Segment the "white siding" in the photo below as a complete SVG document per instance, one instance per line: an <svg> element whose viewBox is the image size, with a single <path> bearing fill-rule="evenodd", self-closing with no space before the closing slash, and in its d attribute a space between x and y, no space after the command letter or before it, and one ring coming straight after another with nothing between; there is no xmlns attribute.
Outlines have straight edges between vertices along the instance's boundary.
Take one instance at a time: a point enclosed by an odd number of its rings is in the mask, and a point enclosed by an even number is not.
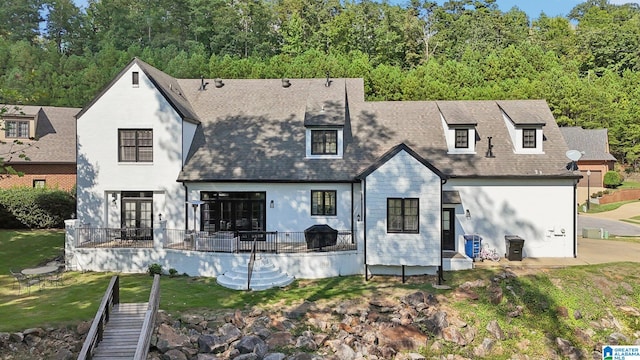
<svg viewBox="0 0 640 360"><path fill-rule="evenodd" d="M158 214L163 213L163 219L167 219L169 227L183 227L184 211L184 191L182 185L176 182L181 166L183 157L182 138L182 121L180 117L140 69L135 64L105 92L77 121L78 151L78 219L85 223L101 227L120 227L120 191L154 191L154 222L158 221ZM153 129L153 163L118 163L118 129ZM132 86L131 71L139 72L140 82L138 87ZM114 206L111 196L115 192L118 197Z"/></svg>
<svg viewBox="0 0 640 360"><path fill-rule="evenodd" d="M366 247L366 262L370 265L379 265L436 266L440 264L441 221L441 181L438 176L406 152L401 151L366 178ZM419 234L407 234L387 233L387 198L419 198Z"/></svg>
<svg viewBox="0 0 640 360"><path fill-rule="evenodd" d="M351 210L352 200L352 187L350 183L193 183L187 184L189 199L200 199L200 192L205 191L234 192L266 192L266 231L299 232L314 224L326 224L337 230L350 230L352 215L355 223L360 212L360 184L354 184L354 211ZM311 216L311 190L336 190L336 216ZM192 212L189 212L189 225L193 224ZM273 199L274 208L270 208L270 203ZM198 217L197 221L198 227L201 221Z"/></svg>
<svg viewBox="0 0 640 360"><path fill-rule="evenodd" d="M445 186L445 190L457 190L461 194L462 208L470 210L471 218L467 219L463 211L457 212L456 216L461 227L457 235L476 233L483 237L483 243L498 250L503 256L506 250L505 235L517 235L525 239L523 257L574 257L574 242L576 237L574 223L575 205L573 181L548 179L532 180L466 180L450 179ZM463 253L463 244L459 244L458 250Z"/></svg>

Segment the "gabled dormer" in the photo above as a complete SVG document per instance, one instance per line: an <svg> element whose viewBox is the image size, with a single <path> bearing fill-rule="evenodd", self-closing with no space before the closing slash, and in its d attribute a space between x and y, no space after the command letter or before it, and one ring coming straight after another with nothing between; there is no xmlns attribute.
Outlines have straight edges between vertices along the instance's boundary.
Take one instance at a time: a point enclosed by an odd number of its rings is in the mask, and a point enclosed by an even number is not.
<svg viewBox="0 0 640 360"><path fill-rule="evenodd" d="M476 154L476 143L478 136L476 129L478 125L473 113L468 109L466 103L458 101L446 101L437 103L443 128L449 154Z"/></svg>
<svg viewBox="0 0 640 360"><path fill-rule="evenodd" d="M34 114L27 114L22 111L20 107L14 107L16 108L11 108L6 112L0 116L0 136L0 140L8 142L16 141L24 141L36 138L37 116Z"/></svg>
<svg viewBox="0 0 640 360"><path fill-rule="evenodd" d="M539 114L526 108L530 103L515 101L499 101L498 104L502 111L503 118L514 148L514 153L519 154L544 154L543 144L544 138L543 128L546 123L542 114Z"/></svg>
<svg viewBox="0 0 640 360"><path fill-rule="evenodd" d="M304 122L305 130L305 157L312 159L342 159L344 151L344 131L347 118L346 93L346 86L344 79L336 80L327 78L324 84L318 82L309 92L306 105Z"/></svg>

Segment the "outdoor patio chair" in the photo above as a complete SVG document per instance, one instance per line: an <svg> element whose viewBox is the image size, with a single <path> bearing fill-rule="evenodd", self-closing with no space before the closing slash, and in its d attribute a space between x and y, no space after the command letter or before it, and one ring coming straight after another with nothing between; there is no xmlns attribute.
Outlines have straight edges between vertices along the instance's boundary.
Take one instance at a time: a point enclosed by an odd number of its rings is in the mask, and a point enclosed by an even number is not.
<svg viewBox="0 0 640 360"><path fill-rule="evenodd" d="M49 284L56 285L56 286L63 285L63 281L64 267L60 266L57 271L49 275L46 279Z"/></svg>
<svg viewBox="0 0 640 360"><path fill-rule="evenodd" d="M30 294L30 286L36 284L40 281L36 279L32 279L18 271L17 272L10 269L10 271L15 280L14 287L14 288L17 286L19 290L19 295L20 293L21 295L23 287L27 289L29 296Z"/></svg>

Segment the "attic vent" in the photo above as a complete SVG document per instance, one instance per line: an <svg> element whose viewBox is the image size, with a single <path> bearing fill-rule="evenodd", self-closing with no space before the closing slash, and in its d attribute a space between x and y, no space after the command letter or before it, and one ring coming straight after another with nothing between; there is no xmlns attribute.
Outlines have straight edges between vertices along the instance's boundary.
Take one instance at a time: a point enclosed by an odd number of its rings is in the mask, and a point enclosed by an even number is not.
<svg viewBox="0 0 640 360"><path fill-rule="evenodd" d="M282 87L287 88L291 86L290 80L288 79L282 79Z"/></svg>
<svg viewBox="0 0 640 360"><path fill-rule="evenodd" d="M224 84L222 80L223 79L216 79L214 80L215 86L216 88L220 88L224 86Z"/></svg>
<svg viewBox="0 0 640 360"><path fill-rule="evenodd" d="M201 77L201 84L199 90L203 91L206 90L206 86L210 83L204 81L204 77Z"/></svg>
<svg viewBox="0 0 640 360"><path fill-rule="evenodd" d="M488 141L488 148L485 156L488 158L492 158L495 157L492 151L493 146L491 141L492 139L492 137L487 137Z"/></svg>

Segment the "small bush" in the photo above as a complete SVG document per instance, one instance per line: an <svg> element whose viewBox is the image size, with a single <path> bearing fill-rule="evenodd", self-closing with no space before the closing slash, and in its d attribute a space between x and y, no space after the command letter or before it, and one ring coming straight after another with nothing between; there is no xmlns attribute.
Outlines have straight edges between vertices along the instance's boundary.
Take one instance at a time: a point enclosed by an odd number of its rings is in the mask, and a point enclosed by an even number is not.
<svg viewBox="0 0 640 360"><path fill-rule="evenodd" d="M615 171L607 171L609 172L605 173L603 183L604 181L604 186L608 188L615 188L621 185L623 180L622 176L617 172Z"/></svg>
<svg viewBox="0 0 640 360"><path fill-rule="evenodd" d="M64 228L64 220L70 219L75 211L75 199L71 193L57 189L41 188L18 187L7 189L0 189L0 228L21 229L37 229L60 228Z"/></svg>
<svg viewBox="0 0 640 360"><path fill-rule="evenodd" d="M163 275L163 272L162 265L161 265L157 263L153 263L148 266L148 274L151 276L153 276L157 274L159 275Z"/></svg>
<svg viewBox="0 0 640 360"><path fill-rule="evenodd" d="M170 277L174 277L176 276L178 272L175 268L171 268L170 270L169 268L169 273Z"/></svg>

